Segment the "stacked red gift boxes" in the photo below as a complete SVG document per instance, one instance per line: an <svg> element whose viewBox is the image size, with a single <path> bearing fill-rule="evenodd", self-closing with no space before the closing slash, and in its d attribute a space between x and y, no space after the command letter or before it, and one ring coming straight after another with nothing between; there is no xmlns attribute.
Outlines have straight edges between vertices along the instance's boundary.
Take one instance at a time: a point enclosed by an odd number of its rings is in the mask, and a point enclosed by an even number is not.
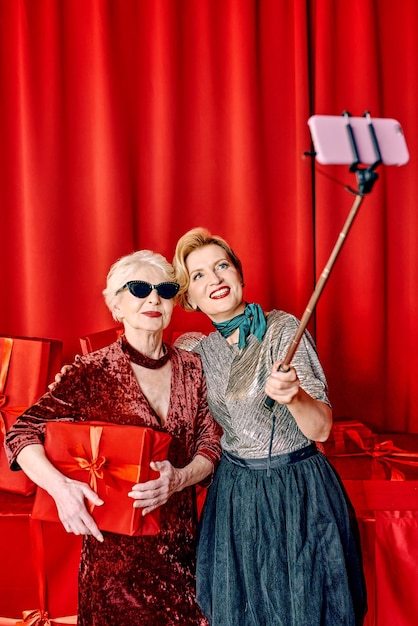
<svg viewBox="0 0 418 626"><path fill-rule="evenodd" d="M374 434L365 424L350 419L335 421L330 437L322 449L339 474L354 508L359 526L367 588L369 609L364 626L414 626L418 623L418 596L416 592L418 584L418 435L390 434Z"/></svg>
<svg viewBox="0 0 418 626"><path fill-rule="evenodd" d="M0 460L0 549L2 564L0 571L0 625L20 623L43 623L42 619L49 617L53 624L76 623L77 599L77 575L81 543L80 537L68 535L60 524L34 521L31 516L36 486L21 472L13 472L9 469L3 447L4 435L18 416L39 399L61 366L62 345L61 341L42 338L25 338L0 336L0 419L1 439Z"/></svg>
<svg viewBox="0 0 418 626"><path fill-rule="evenodd" d="M418 597L415 591L418 581L418 436L398 435L377 435L362 423L350 419L335 421L329 440L321 447L339 473L356 511L361 536L370 609L364 626L393 626L396 615L396 626L415 626L418 621ZM81 539L66 533L59 523L32 520L35 486L22 472L10 472L4 451L0 448L0 536L3 567L0 571L0 626L21 623L40 623L43 616L48 617L51 624L76 623L77 597L77 576ZM2 436L20 414L43 394L61 366L62 342L48 339L0 337L0 423ZM121 334L121 328L113 329L81 338L81 352L86 353L113 341Z"/></svg>

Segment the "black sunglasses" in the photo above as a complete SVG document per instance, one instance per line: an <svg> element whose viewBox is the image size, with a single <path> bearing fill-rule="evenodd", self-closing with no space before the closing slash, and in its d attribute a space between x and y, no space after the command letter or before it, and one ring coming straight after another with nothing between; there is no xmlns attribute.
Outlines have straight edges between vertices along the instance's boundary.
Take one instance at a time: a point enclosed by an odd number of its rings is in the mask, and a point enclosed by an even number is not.
<svg viewBox="0 0 418 626"><path fill-rule="evenodd" d="M154 285L144 281L134 280L128 282L121 287L118 292L125 289L128 289L132 295L138 298L144 298L148 296L154 288L160 297L166 299L172 299L177 293L179 289L179 284L175 282L164 282Z"/></svg>

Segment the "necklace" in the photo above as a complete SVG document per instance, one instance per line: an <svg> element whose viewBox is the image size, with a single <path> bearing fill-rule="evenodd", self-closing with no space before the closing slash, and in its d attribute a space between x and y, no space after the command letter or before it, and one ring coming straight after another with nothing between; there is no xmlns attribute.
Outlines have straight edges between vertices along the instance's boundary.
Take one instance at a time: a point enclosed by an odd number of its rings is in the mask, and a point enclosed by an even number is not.
<svg viewBox="0 0 418 626"><path fill-rule="evenodd" d="M164 366L170 358L170 352L167 345L163 343L163 347L166 352L158 359L153 359L145 355L136 349L131 345L126 340L125 336L122 336L122 348L123 352L127 355L130 361L136 364L149 369L158 369Z"/></svg>

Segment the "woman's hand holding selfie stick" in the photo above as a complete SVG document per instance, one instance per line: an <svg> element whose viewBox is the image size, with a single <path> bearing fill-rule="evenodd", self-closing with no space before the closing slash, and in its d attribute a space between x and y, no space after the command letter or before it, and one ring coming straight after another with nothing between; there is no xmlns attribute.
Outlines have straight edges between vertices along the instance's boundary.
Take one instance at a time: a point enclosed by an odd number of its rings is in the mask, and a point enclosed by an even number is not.
<svg viewBox="0 0 418 626"><path fill-rule="evenodd" d="M286 372L290 371L290 364L307 326L331 271L345 241L363 200L365 194L371 191L374 183L379 176L373 171L382 161L378 141L368 111L365 115L369 134L372 143L376 158L372 165L367 168L360 168L361 157L358 152L354 133L350 123L350 115L345 111L343 115L346 122L346 128L351 148L353 159L349 170L356 173L358 184L358 191L354 191L350 188L347 189L355 194L356 198L349 214L326 265L319 279L303 315L299 326L284 358L279 367L279 371ZM263 405L272 412L274 400L267 396Z"/></svg>

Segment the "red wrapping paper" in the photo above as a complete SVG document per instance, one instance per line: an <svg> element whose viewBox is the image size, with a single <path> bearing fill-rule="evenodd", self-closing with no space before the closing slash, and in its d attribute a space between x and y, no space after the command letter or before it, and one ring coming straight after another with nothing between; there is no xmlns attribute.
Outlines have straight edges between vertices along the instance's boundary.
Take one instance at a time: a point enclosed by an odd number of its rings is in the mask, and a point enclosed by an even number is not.
<svg viewBox="0 0 418 626"><path fill-rule="evenodd" d="M4 624L16 624L27 611L35 612L47 611L52 624L61 624L61 616L74 616L77 611L77 579L80 559L81 537L66 532L61 524L37 522L42 534L34 535L31 519L34 496L26 496L0 491L0 550L2 567L0 567L0 626Z"/></svg>
<svg viewBox="0 0 418 626"><path fill-rule="evenodd" d="M358 517L374 517L374 511L381 510L391 511L396 510L409 510L418 509L418 454L412 436L406 442L395 434L389 435L377 435L375 443L370 447L359 441L359 452L345 453L337 455L328 455L329 460L338 472L342 479L349 496L354 506ZM405 449L398 444L411 449Z"/></svg>
<svg viewBox="0 0 418 626"><path fill-rule="evenodd" d="M3 446L4 436L19 416L45 393L47 386L53 379L55 374L60 368L61 360L62 342L43 338L20 338L0 337L0 490L26 495L32 495L35 490L35 484L22 472L12 472L9 467Z"/></svg>
<svg viewBox="0 0 418 626"><path fill-rule="evenodd" d="M362 423L355 420L336 420L333 425L329 438L322 445L324 453L328 455L337 455L343 453L358 452L364 447L372 446L376 440L376 435L366 426Z"/></svg>
<svg viewBox="0 0 418 626"><path fill-rule="evenodd" d="M327 455L330 461L334 466L343 478L350 480L385 480L396 481L413 480L418 478L418 452L410 450L406 450L395 445L391 438L384 441L376 441L373 446L367 446L359 439L359 451L350 453L343 453L336 455Z"/></svg>
<svg viewBox="0 0 418 626"><path fill-rule="evenodd" d="M416 626L418 622L418 602L415 597L418 583L418 437L410 435L379 434L371 447L360 440L358 452L330 455L329 460L336 467L355 510L359 522L369 607L364 626Z"/></svg>
<svg viewBox="0 0 418 626"><path fill-rule="evenodd" d="M359 516L359 525L368 598L368 612L363 626L416 626L418 622L418 596L416 592L418 585L418 510L374 510L374 518Z"/></svg>
<svg viewBox="0 0 418 626"><path fill-rule="evenodd" d="M140 509L133 508L133 500L127 495L134 484L157 478L159 474L149 467L150 461L166 460L171 439L169 434L144 427L121 425L105 422L88 422L76 423L54 422L47 424L45 443L46 453L52 463L64 474L70 478L88 483L104 501L103 505L91 508L91 514L101 530L132 536L157 534L160 530L160 508L143 517ZM32 518L50 521L59 521L55 503L51 496L44 489L37 488Z"/></svg>
<svg viewBox="0 0 418 626"><path fill-rule="evenodd" d="M357 517L368 518L375 518L375 511L391 511L418 510L418 480L398 481L368 480L355 480L343 479L343 483L356 512Z"/></svg>
<svg viewBox="0 0 418 626"><path fill-rule="evenodd" d="M101 348L112 343L118 339L124 331L124 327L121 325L116 327L115 327L87 335L79 338L82 354L84 355Z"/></svg>
<svg viewBox="0 0 418 626"><path fill-rule="evenodd" d="M418 580L418 511L386 512L381 511L376 513L375 542L375 553L377 577L376 582L376 625L381 626L416 626L418 622L418 596L417 592Z"/></svg>

